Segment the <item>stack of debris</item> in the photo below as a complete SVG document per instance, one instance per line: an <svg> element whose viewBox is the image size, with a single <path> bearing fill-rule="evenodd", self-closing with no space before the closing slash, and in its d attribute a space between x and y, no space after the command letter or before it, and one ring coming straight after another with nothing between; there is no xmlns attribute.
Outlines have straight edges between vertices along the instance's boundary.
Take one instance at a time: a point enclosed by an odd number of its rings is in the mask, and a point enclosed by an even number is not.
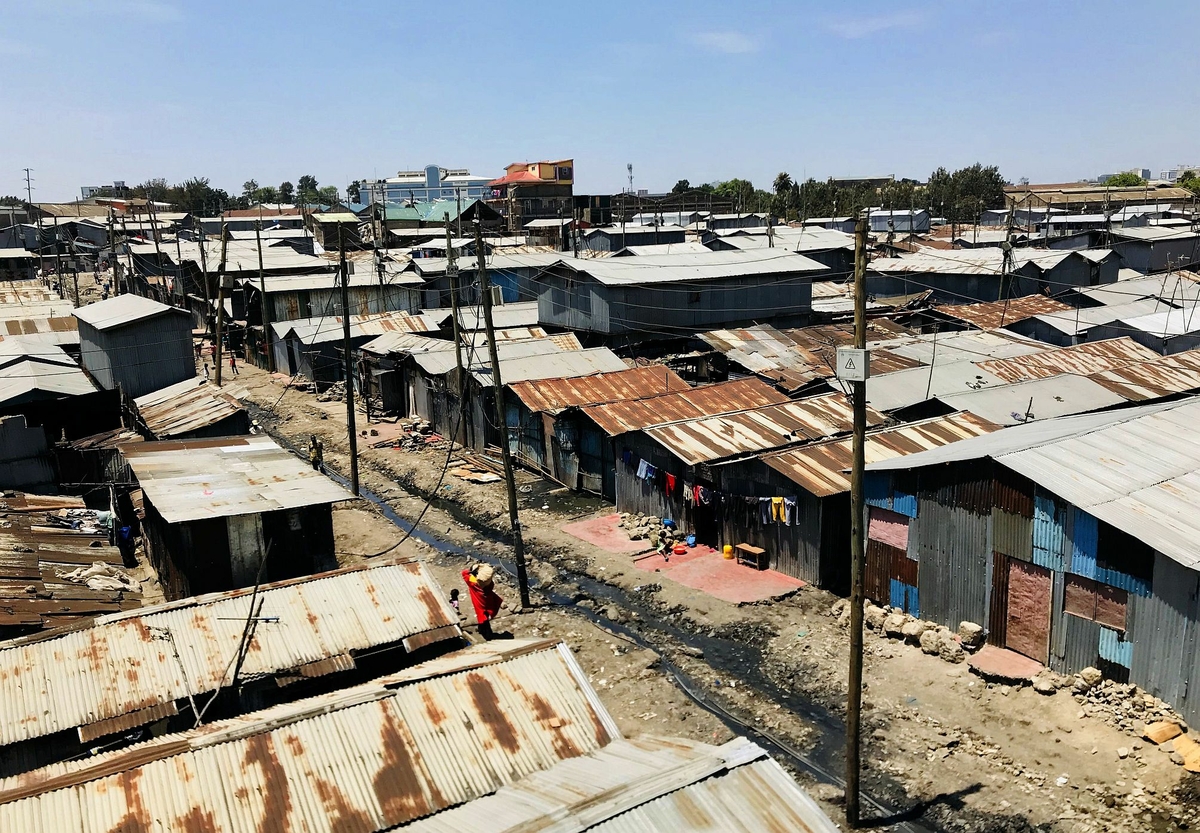
<svg viewBox="0 0 1200 833"><path fill-rule="evenodd" d="M678 542L682 542L685 537L678 529L675 521L637 513L620 513L619 527L624 529L631 540L646 540L650 548L661 551L668 551Z"/></svg>
<svg viewBox="0 0 1200 833"><path fill-rule="evenodd" d="M339 381L334 383L328 388L317 396L317 400L321 402L344 401L346 396L346 387L344 381Z"/></svg>
<svg viewBox="0 0 1200 833"><path fill-rule="evenodd" d="M429 422L418 418L408 421L403 421L399 424L403 432L400 436L382 443L392 448L413 452L418 452L429 448L445 450L449 447L448 442L440 435L434 432L432 426Z"/></svg>

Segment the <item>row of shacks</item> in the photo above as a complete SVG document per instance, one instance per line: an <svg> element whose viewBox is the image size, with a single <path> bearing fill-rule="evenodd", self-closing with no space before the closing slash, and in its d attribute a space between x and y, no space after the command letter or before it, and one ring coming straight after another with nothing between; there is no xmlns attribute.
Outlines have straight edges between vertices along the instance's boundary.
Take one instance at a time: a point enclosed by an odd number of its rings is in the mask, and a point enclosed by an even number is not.
<svg viewBox="0 0 1200 833"><path fill-rule="evenodd" d="M578 830L676 830L702 820L713 829L836 831L836 827L782 767L746 738L719 745L650 735L624 738L568 646L551 640L511 640L468 645L456 613L422 563L401 560L347 568L245 590L210 594L105 616L87 623L0 643L0 689L10 718L0 729L0 828L7 830L200 829L247 833L270 828L384 831L400 826L428 830L472 829L479 818L502 819L514 828L542 829L567 820Z"/></svg>

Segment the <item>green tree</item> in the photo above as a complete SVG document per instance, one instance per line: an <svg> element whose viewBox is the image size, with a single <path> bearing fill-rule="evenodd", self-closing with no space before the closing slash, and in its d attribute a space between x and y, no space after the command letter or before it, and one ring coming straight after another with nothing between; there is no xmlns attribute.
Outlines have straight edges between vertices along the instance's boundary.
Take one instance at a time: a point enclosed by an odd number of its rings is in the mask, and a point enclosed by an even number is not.
<svg viewBox="0 0 1200 833"><path fill-rule="evenodd" d="M337 204L340 200L338 189L334 186L325 186L317 189L317 197L316 201L323 205L330 206Z"/></svg>
<svg viewBox="0 0 1200 833"><path fill-rule="evenodd" d="M170 200L171 189L166 179L161 177L149 179L134 187L131 192L134 197L142 198L153 201L165 202Z"/></svg>
<svg viewBox="0 0 1200 833"><path fill-rule="evenodd" d="M283 181L279 187L278 192L279 202L292 204L295 199L295 191L293 183L289 181Z"/></svg>
<svg viewBox="0 0 1200 833"><path fill-rule="evenodd" d="M346 192L347 200L351 202L357 203L360 201L361 193L361 181L356 180L346 187Z"/></svg>
<svg viewBox="0 0 1200 833"><path fill-rule="evenodd" d="M738 209L744 211L752 210L751 206L754 201L755 191L753 184L747 180L736 178L717 183L712 192L717 196L732 200Z"/></svg>
<svg viewBox="0 0 1200 833"><path fill-rule="evenodd" d="M689 180L680 178L670 191L671 194L682 194L692 189Z"/></svg>
<svg viewBox="0 0 1200 833"><path fill-rule="evenodd" d="M0 205L9 206L20 206L24 204L24 199L14 196L2 196L0 199Z"/></svg>
<svg viewBox="0 0 1200 833"><path fill-rule="evenodd" d="M307 204L319 202L318 187L318 181L313 175L304 175L299 178L297 188L297 197L301 202Z"/></svg>
<svg viewBox="0 0 1200 833"><path fill-rule="evenodd" d="M214 216L222 212L230 202L229 196L224 190L211 188L208 178L194 177L170 188L169 201L179 210L198 216Z"/></svg>
<svg viewBox="0 0 1200 833"><path fill-rule="evenodd" d="M790 175L785 172L780 172L775 178L773 184L774 193L778 196L784 196L792 189L793 181Z"/></svg>
<svg viewBox="0 0 1200 833"><path fill-rule="evenodd" d="M1196 171L1188 170L1181 173L1177 179L1175 184L1180 187L1186 188L1196 193L1200 193L1200 175Z"/></svg>
<svg viewBox="0 0 1200 833"><path fill-rule="evenodd" d="M256 204L274 204L280 201L277 189L270 186L264 186L256 189L254 193L252 201Z"/></svg>
<svg viewBox="0 0 1200 833"><path fill-rule="evenodd" d="M1146 180L1137 174L1130 171L1116 174L1108 178L1104 184L1110 187L1132 187L1141 186L1146 184Z"/></svg>
<svg viewBox="0 0 1200 833"><path fill-rule="evenodd" d="M246 200L248 202L253 202L259 186L256 180L251 179L243 183L243 190L242 195Z"/></svg>

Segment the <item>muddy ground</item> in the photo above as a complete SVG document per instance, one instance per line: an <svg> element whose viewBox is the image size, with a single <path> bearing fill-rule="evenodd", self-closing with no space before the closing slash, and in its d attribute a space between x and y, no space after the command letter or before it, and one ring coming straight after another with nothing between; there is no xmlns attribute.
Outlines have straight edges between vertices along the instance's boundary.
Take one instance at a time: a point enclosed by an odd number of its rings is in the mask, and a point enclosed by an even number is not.
<svg viewBox="0 0 1200 833"><path fill-rule="evenodd" d="M601 501L561 490L522 471L521 515L535 588L532 610L504 611L495 628L521 636L551 636L567 640L624 733L652 732L722 742L735 730L762 743L807 785L833 819L841 821L840 792L831 782L841 778L847 632L829 612L837 597L812 587L771 603L736 606L675 583L666 575L634 569L629 555L609 553L560 531L566 521L613 510ZM1167 752L1119 730L1099 716L1089 716L1069 689L1051 695L986 683L967 668L922 653L918 647L867 632L864 678L864 788L877 805L864 801L865 812L888 817L871 825L876 829L972 831L1162 831L1193 828L1198 822L1200 782L1170 762ZM447 452L373 449L371 436L360 437L361 483L401 518L414 521L434 496L418 528L438 540L428 543L413 538L387 553L424 558L446 590L461 584L460 570L473 558L511 563L504 485L480 485L442 474ZM252 366L243 366L228 389L242 397L262 428L286 444L303 447L312 433L323 439L326 465L334 472L348 472L344 402L323 402ZM339 560L353 564L390 548L403 534L372 502L362 500L341 505L335 514ZM520 607L512 576L500 569L497 588L512 606ZM463 552L444 552L441 541Z"/></svg>

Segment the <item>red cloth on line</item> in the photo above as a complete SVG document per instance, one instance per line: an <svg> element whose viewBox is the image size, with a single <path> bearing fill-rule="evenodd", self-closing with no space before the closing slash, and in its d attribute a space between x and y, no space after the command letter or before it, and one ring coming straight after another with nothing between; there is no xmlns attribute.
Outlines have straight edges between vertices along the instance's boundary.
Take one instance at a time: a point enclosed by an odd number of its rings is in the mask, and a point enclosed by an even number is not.
<svg viewBox="0 0 1200 833"><path fill-rule="evenodd" d="M676 476L669 473L665 475L666 485L666 490L669 496L674 493L676 485Z"/></svg>
<svg viewBox="0 0 1200 833"><path fill-rule="evenodd" d="M462 576L468 588L471 601L474 607L478 622L484 622L489 621L496 616L500 609L503 600L491 589L487 589L481 586L469 570L462 570Z"/></svg>

